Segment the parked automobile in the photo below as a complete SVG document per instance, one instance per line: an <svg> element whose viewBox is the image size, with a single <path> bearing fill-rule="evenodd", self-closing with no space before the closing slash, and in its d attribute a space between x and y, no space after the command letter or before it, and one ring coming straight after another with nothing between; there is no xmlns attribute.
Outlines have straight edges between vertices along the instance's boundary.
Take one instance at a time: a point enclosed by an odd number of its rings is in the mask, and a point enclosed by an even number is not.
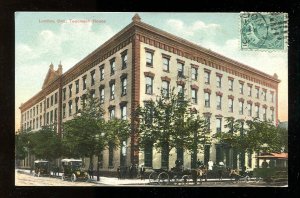
<svg viewBox="0 0 300 198"><path fill-rule="evenodd" d="M62 180L66 180L66 179L70 178L71 181L74 182L78 180L82 180L87 181L89 178L89 174L83 169L83 165L82 160L78 159L63 159L61 160L62 168Z"/></svg>
<svg viewBox="0 0 300 198"><path fill-rule="evenodd" d="M51 176L50 169L50 165L49 161L43 160L35 160L34 163L34 176L40 177L41 176Z"/></svg>

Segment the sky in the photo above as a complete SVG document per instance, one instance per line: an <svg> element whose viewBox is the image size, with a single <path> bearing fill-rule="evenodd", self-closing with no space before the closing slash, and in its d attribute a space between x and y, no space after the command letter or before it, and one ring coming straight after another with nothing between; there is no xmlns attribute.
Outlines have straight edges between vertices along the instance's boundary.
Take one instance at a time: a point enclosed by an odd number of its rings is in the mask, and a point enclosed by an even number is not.
<svg viewBox="0 0 300 198"><path fill-rule="evenodd" d="M52 62L55 70L60 62L63 66L63 72L65 72L110 38L131 22L135 12L118 13L74 12L16 12L15 15L15 119L15 130L20 129L20 105L28 100L41 90L43 82L49 69L49 66ZM279 85L279 121L288 121L288 64L287 51L245 51L240 49L240 13L147 13L139 12L142 21L146 23L216 52L252 67L270 75L277 73L278 77L281 81Z"/></svg>

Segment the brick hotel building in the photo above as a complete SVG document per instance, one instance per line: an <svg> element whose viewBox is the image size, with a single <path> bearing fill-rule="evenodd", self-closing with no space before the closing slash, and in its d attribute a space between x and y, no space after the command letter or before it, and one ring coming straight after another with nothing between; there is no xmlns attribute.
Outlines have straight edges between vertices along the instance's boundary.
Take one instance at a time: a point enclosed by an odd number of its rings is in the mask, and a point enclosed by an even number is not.
<svg viewBox="0 0 300 198"><path fill-rule="evenodd" d="M123 143L123 148L119 150L106 149L101 156L103 161L102 170L115 169L120 165L128 165L132 163L145 164L146 167L161 168L161 154L153 148L148 148L143 151L139 150L136 136L137 132L132 115L135 108L139 105L143 106L145 102L160 95L160 90L175 86L180 91L184 90L197 112L209 119L211 129L213 134L224 129L225 117L233 117L246 120L255 117L267 120L272 120L275 124L278 118L278 85L280 81L276 74L272 76L233 60L142 22L137 13L132 19L131 23L63 74L61 63L56 71L52 63L43 84L42 90L20 106L21 114L21 129L39 130L43 126L55 122L60 135L62 123L73 118L80 107L80 98L89 88L99 98L106 112L105 119L116 117L129 120L132 124L132 134L128 141ZM204 151L198 154L199 159L206 162L210 159L214 162L224 160L228 166L239 166L237 154L225 150L219 145L215 143L211 145L206 145ZM247 168L254 168L255 160L251 160L255 155L250 153L245 155ZM184 151L184 166L188 169L191 165L191 155ZM172 150L170 156L170 167L174 166L176 158L176 151ZM26 159L22 166L28 166L30 160ZM120 160L123 156L126 160Z"/></svg>

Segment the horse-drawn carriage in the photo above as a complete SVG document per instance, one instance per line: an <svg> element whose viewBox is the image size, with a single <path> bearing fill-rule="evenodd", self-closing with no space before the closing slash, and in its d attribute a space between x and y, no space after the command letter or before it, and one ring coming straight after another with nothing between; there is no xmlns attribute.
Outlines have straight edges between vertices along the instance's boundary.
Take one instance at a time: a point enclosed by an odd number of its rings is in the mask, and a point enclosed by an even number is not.
<svg viewBox="0 0 300 198"><path fill-rule="evenodd" d="M202 166L195 169L184 169L180 167L174 167L170 169L172 170L160 169L153 169L153 171L149 176L149 182L152 184L161 184L159 185L173 184L177 185L182 184L184 185L193 182L195 185L199 179L201 184L203 179L207 180L207 174L208 172L206 166Z"/></svg>

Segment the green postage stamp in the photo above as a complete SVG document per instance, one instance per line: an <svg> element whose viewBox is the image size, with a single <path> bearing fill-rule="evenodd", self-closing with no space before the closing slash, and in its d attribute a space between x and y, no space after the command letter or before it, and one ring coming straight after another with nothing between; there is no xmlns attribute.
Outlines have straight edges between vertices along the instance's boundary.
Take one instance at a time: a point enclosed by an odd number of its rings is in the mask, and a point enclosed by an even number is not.
<svg viewBox="0 0 300 198"><path fill-rule="evenodd" d="M288 31L288 17L287 13L263 12L241 12L240 15L241 24L240 28L241 50L283 50L287 49L288 35L287 37Z"/></svg>

